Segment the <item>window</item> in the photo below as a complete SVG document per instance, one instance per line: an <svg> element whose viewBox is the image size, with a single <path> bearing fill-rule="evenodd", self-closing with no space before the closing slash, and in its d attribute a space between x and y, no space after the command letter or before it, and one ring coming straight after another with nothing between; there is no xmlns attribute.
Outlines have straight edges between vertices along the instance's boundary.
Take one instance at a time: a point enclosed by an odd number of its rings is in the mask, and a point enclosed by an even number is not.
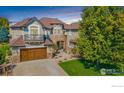
<svg viewBox="0 0 124 93"><path fill-rule="evenodd" d="M69 31L69 35L72 35L72 33L70 29Z"/></svg>
<svg viewBox="0 0 124 93"><path fill-rule="evenodd" d="M38 26L31 26L30 29L30 34L35 35L39 34L38 33Z"/></svg>
<svg viewBox="0 0 124 93"><path fill-rule="evenodd" d="M47 35L47 31L45 29L44 33L45 32L44 34Z"/></svg>

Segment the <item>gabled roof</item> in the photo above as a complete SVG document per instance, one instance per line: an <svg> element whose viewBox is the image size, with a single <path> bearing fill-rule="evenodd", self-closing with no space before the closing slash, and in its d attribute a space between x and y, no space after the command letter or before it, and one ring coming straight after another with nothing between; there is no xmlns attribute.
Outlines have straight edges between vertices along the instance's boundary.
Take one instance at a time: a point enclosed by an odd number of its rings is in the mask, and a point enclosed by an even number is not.
<svg viewBox="0 0 124 93"><path fill-rule="evenodd" d="M68 24L64 24L64 29L79 29L79 22L74 22L76 23Z"/></svg>
<svg viewBox="0 0 124 93"><path fill-rule="evenodd" d="M32 18L25 18L25 19L21 21L16 23L14 26L15 27L22 27L26 25L31 19Z"/></svg>
<svg viewBox="0 0 124 93"><path fill-rule="evenodd" d="M60 20L56 18L50 18L44 17L40 19L40 22L46 27L51 27L52 24L61 24L65 23Z"/></svg>
<svg viewBox="0 0 124 93"><path fill-rule="evenodd" d="M25 43L22 36L19 37L15 39L10 40L9 43L10 46L19 46L17 47L21 46L25 46Z"/></svg>
<svg viewBox="0 0 124 93"><path fill-rule="evenodd" d="M31 17L33 18L25 18L25 19L21 21L16 23L13 27L23 27L27 25L29 23L34 20L38 21L40 23L38 19L35 17Z"/></svg>

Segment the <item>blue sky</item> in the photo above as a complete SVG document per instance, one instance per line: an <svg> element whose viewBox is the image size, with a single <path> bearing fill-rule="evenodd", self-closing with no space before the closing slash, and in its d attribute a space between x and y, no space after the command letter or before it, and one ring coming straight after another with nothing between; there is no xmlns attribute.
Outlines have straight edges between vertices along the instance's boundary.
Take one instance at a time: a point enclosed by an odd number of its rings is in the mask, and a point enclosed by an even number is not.
<svg viewBox="0 0 124 93"><path fill-rule="evenodd" d="M0 15L1 17L5 17L9 19L9 21L13 21L14 22L19 21L25 18L30 17L34 17L34 16L40 19L40 18L45 17L59 18L59 19L68 23L74 22L79 20L80 18L80 14L82 11L84 7L80 6L0 6Z"/></svg>

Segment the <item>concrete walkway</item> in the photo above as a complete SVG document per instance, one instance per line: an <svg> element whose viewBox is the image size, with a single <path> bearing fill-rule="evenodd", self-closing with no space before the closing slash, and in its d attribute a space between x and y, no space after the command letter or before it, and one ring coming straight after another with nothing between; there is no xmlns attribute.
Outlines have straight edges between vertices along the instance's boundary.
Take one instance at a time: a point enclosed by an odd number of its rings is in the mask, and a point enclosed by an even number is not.
<svg viewBox="0 0 124 93"><path fill-rule="evenodd" d="M13 75L16 76L63 76L67 75L64 71L55 61L56 60L48 59L43 59L41 60L37 60L22 62L17 64L13 71Z"/></svg>

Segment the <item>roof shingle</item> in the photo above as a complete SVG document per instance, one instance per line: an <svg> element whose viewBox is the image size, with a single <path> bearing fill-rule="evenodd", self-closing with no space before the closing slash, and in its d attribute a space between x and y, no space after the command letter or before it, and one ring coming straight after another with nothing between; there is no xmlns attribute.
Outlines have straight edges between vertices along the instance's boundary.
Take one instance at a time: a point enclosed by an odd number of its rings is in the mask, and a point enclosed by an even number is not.
<svg viewBox="0 0 124 93"><path fill-rule="evenodd" d="M40 21L44 26L49 27L53 24L62 24L64 23L60 20L56 18L50 18L44 17L40 19Z"/></svg>
<svg viewBox="0 0 124 93"><path fill-rule="evenodd" d="M44 45L47 46L54 44L53 43L50 39L46 39Z"/></svg>
<svg viewBox="0 0 124 93"><path fill-rule="evenodd" d="M18 22L13 26L17 27L22 27L26 25L30 20L30 18L27 18L23 20L19 22Z"/></svg>
<svg viewBox="0 0 124 93"><path fill-rule="evenodd" d="M79 29L79 23L77 22L70 24L64 24L64 29Z"/></svg>
<svg viewBox="0 0 124 93"><path fill-rule="evenodd" d="M10 46L19 46L17 47L21 46L25 46L25 43L22 36L19 37L15 39L10 40L9 43Z"/></svg>

